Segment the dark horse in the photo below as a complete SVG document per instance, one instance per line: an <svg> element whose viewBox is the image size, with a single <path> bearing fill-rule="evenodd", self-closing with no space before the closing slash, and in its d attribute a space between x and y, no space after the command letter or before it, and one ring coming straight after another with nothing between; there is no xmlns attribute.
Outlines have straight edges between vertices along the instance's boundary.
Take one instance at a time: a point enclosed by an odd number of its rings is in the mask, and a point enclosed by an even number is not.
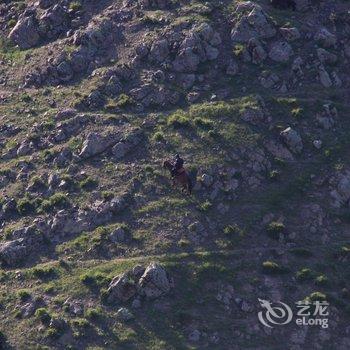
<svg viewBox="0 0 350 350"><path fill-rule="evenodd" d="M192 192L193 185L191 180L188 174L184 168L183 168L178 171L180 172L173 177L172 178L173 182L173 186L178 185L182 186L182 191L186 190L188 194L191 194ZM170 161L166 160L163 164L163 168L168 169L170 173L170 175L173 168L173 163Z"/></svg>

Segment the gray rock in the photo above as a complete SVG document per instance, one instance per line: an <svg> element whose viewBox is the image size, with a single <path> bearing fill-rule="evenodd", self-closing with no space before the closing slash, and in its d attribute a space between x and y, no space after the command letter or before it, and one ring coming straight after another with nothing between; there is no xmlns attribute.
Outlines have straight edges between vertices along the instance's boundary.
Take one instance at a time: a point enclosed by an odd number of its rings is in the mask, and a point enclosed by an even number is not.
<svg viewBox="0 0 350 350"><path fill-rule="evenodd" d="M28 17L24 17L19 19L19 20L15 26L11 31L9 35L9 39L19 46L22 49L28 49L38 44L40 38L37 29L37 27L34 16L30 16Z"/></svg>
<svg viewBox="0 0 350 350"><path fill-rule="evenodd" d="M61 121L72 118L76 116L77 112L75 109L70 108L66 108L66 109L61 110L54 116L55 120Z"/></svg>
<svg viewBox="0 0 350 350"><path fill-rule="evenodd" d="M226 70L226 74L232 76L238 75L237 74L239 70L239 68L237 62L231 59L229 62L229 63Z"/></svg>
<svg viewBox="0 0 350 350"><path fill-rule="evenodd" d="M137 298L133 300L132 305L131 305L133 309L139 309L141 307L141 303L140 299Z"/></svg>
<svg viewBox="0 0 350 350"><path fill-rule="evenodd" d="M275 86L280 80L280 79L277 74L268 72L263 72L261 76L260 75L259 80L261 84L264 88L271 88Z"/></svg>
<svg viewBox="0 0 350 350"><path fill-rule="evenodd" d="M199 341L201 336L201 332L198 330L196 329L194 330L190 333L188 338L189 340L189 341L193 342L197 342Z"/></svg>
<svg viewBox="0 0 350 350"><path fill-rule="evenodd" d="M280 31L280 32L284 38L286 40L290 42L300 39L301 35L298 29L299 28L294 27L290 28L291 27L283 27L279 29Z"/></svg>
<svg viewBox="0 0 350 350"><path fill-rule="evenodd" d="M277 62L287 62L290 58L291 55L293 55L293 50L291 46L286 42L276 42L274 43L273 43L269 52L269 57L273 60Z"/></svg>
<svg viewBox="0 0 350 350"><path fill-rule="evenodd" d="M26 245L25 240L24 238L20 238L15 240L3 243L0 244L0 260L10 266L16 265L22 261L28 255L29 251L28 247Z"/></svg>
<svg viewBox="0 0 350 350"><path fill-rule="evenodd" d="M123 321L129 321L133 319L134 317L134 316L130 311L130 310L124 307L123 307L119 309L118 308L117 315L116 313L117 318Z"/></svg>
<svg viewBox="0 0 350 350"><path fill-rule="evenodd" d="M254 38L253 38L249 40L248 44L248 48L250 52L251 56L252 62L256 64L260 64L262 62L267 58L267 54L265 50L258 39Z"/></svg>
<svg viewBox="0 0 350 350"><path fill-rule="evenodd" d="M30 154L32 150L27 140L23 141L17 150L17 156L24 156Z"/></svg>
<svg viewBox="0 0 350 350"><path fill-rule="evenodd" d="M152 44L149 55L151 60L162 63L168 56L170 52L169 49L169 44L167 40L166 39L162 39L162 40L157 41Z"/></svg>
<svg viewBox="0 0 350 350"><path fill-rule="evenodd" d="M57 72L59 77L61 81L66 82L72 79L73 75L73 71L70 64L66 61L62 61L57 67Z"/></svg>
<svg viewBox="0 0 350 350"><path fill-rule="evenodd" d="M201 182L203 183L205 187L209 187L213 184L214 180L212 176L208 174L203 174L201 178Z"/></svg>
<svg viewBox="0 0 350 350"><path fill-rule="evenodd" d="M316 149L321 149L322 145L322 141L320 140L315 140L314 139L313 144Z"/></svg>
<svg viewBox="0 0 350 350"><path fill-rule="evenodd" d="M324 66L321 65L319 68L318 75L319 73L319 78L321 83L324 87L328 88L332 86L332 81L329 75Z"/></svg>
<svg viewBox="0 0 350 350"><path fill-rule="evenodd" d="M116 159L121 159L127 154L130 149L129 145L124 142L118 142L114 147L113 145L112 152L113 154Z"/></svg>
<svg viewBox="0 0 350 350"><path fill-rule="evenodd" d="M324 28L322 28L315 34L314 39L314 40L318 42L324 46L325 47L330 47L335 45L337 41L337 40L336 36L328 31L328 29Z"/></svg>
<svg viewBox="0 0 350 350"><path fill-rule="evenodd" d="M326 50L322 48L318 48L317 51L317 55L321 63L328 63L332 64L336 62L337 61L337 57L335 54L331 53Z"/></svg>
<svg viewBox="0 0 350 350"><path fill-rule="evenodd" d="M136 293L136 286L135 282L131 279L127 273L122 274L122 275L114 277L109 286L107 291L108 295L107 301L111 303L114 302L125 302L132 298Z"/></svg>
<svg viewBox="0 0 350 350"><path fill-rule="evenodd" d="M163 267L159 264L154 262L148 265L144 273L140 279L137 286L139 294L144 296L148 299L152 299L157 298L168 293L171 288L171 284L168 277L167 273Z"/></svg>
<svg viewBox="0 0 350 350"><path fill-rule="evenodd" d="M235 19L233 28L231 32L231 37L232 41L237 42L248 42L252 38L270 38L276 35L276 31L273 25L267 17L261 6L251 1L245 1L238 3L235 9Z"/></svg>
<svg viewBox="0 0 350 350"><path fill-rule="evenodd" d="M288 127L288 128L281 132L280 134L282 138L287 145L293 153L299 153L303 150L303 145L301 137L298 132L294 130L290 127Z"/></svg>
<svg viewBox="0 0 350 350"><path fill-rule="evenodd" d="M181 50L175 59L173 63L173 67L175 71L180 72L196 72L199 64L200 63L200 59L198 55L196 54L192 48L188 47L187 49Z"/></svg>
<svg viewBox="0 0 350 350"><path fill-rule="evenodd" d="M126 238L126 233L124 229L120 227L118 228L109 234L109 239L114 243L120 243L125 242Z"/></svg>
<svg viewBox="0 0 350 350"><path fill-rule="evenodd" d="M310 0L294 0L296 6L296 10L299 11L305 11L309 8L310 4Z"/></svg>
<svg viewBox="0 0 350 350"><path fill-rule="evenodd" d="M94 132L90 132L83 144L82 149L79 155L80 158L85 159L101 153L105 151L107 148L112 146L116 141L116 139L118 135L108 135L104 136Z"/></svg>

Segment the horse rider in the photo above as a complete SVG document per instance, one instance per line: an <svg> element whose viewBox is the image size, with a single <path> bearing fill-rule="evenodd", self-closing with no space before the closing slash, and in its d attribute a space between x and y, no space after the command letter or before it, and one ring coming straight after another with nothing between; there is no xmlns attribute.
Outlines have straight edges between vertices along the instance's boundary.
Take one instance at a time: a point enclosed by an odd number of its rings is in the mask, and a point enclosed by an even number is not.
<svg viewBox="0 0 350 350"><path fill-rule="evenodd" d="M175 177L177 175L178 175L179 170L183 168L184 162L184 160L178 155L180 154L176 154L174 159L174 163L173 167L171 171L172 176Z"/></svg>

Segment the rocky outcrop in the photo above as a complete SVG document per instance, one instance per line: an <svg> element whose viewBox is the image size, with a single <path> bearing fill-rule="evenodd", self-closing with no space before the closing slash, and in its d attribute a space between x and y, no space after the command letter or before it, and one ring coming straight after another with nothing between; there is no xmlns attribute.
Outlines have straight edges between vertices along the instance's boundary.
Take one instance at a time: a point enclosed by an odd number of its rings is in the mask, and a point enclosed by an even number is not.
<svg viewBox="0 0 350 350"><path fill-rule="evenodd" d="M152 262L145 268L141 266L135 266L133 270L124 273L115 277L110 284L107 291L107 300L110 304L115 302L122 303L128 301L134 297L143 297L147 299L155 299L167 294L172 287L172 282L163 266L158 263Z"/></svg>
<svg viewBox="0 0 350 350"><path fill-rule="evenodd" d="M252 38L263 39L270 38L276 35L276 30L271 22L265 13L259 5L250 1L243 2L239 2L234 11L233 27L231 33L231 40L234 42L248 42Z"/></svg>
<svg viewBox="0 0 350 350"><path fill-rule="evenodd" d="M17 45L22 49L28 49L38 44L40 37L38 31L36 20L34 14L30 14L29 16L25 16L20 18L15 26L12 30L9 35L9 39Z"/></svg>
<svg viewBox="0 0 350 350"><path fill-rule="evenodd" d="M171 287L171 283L169 279L166 271L160 264L156 263L151 263L146 269L139 281L137 286L139 294L146 297L148 299L154 299L166 294L170 291Z"/></svg>

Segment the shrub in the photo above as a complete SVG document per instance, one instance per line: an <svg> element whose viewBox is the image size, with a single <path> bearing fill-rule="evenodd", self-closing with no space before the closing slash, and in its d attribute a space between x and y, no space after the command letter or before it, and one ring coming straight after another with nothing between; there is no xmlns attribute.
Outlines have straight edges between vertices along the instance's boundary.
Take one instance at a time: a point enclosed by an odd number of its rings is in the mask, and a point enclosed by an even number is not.
<svg viewBox="0 0 350 350"><path fill-rule="evenodd" d="M26 215L34 211L35 209L35 205L33 201L27 197L26 197L19 200L18 199L17 206L17 210L20 215Z"/></svg>
<svg viewBox="0 0 350 350"><path fill-rule="evenodd" d="M270 170L269 177L271 180L275 180L278 179L279 175L280 177L280 172L277 170L275 169L271 171Z"/></svg>
<svg viewBox="0 0 350 350"><path fill-rule="evenodd" d="M10 28L13 28L16 24L17 23L15 19L10 19L7 24L8 24L9 29Z"/></svg>
<svg viewBox="0 0 350 350"><path fill-rule="evenodd" d="M300 118L302 116L303 110L302 108L295 108L291 110L291 112L292 116L296 118Z"/></svg>
<svg viewBox="0 0 350 350"><path fill-rule="evenodd" d="M87 179L82 180L79 184L80 188L87 190L92 189L98 186L98 181L90 177L85 178Z"/></svg>
<svg viewBox="0 0 350 350"><path fill-rule="evenodd" d="M243 53L245 49L245 48L243 44L236 44L233 49L233 53L236 57L240 57Z"/></svg>
<svg viewBox="0 0 350 350"><path fill-rule="evenodd" d="M50 338L56 339L57 338L62 334L62 330L57 328L55 328L51 327L47 329L46 334L47 337Z"/></svg>
<svg viewBox="0 0 350 350"><path fill-rule="evenodd" d="M43 324L48 325L51 319L51 316L46 308L38 308L35 312L35 317L37 317Z"/></svg>
<svg viewBox="0 0 350 350"><path fill-rule="evenodd" d="M74 1L70 3L69 8L71 10L75 12L80 10L82 7L81 3L78 1Z"/></svg>
<svg viewBox="0 0 350 350"><path fill-rule="evenodd" d="M96 320L101 319L103 316L103 310L100 308L90 308L85 311L85 316L87 319Z"/></svg>
<svg viewBox="0 0 350 350"><path fill-rule="evenodd" d="M202 118L200 117L196 117L194 120L194 124L199 127L206 128L211 128L215 125L214 124L211 120Z"/></svg>
<svg viewBox="0 0 350 350"><path fill-rule="evenodd" d="M328 284L328 280L327 276L323 275L320 275L316 277L315 282L316 285L324 286Z"/></svg>
<svg viewBox="0 0 350 350"><path fill-rule="evenodd" d="M164 139L164 134L161 132L157 132L153 135L152 139L157 142L164 141L165 137Z"/></svg>
<svg viewBox="0 0 350 350"><path fill-rule="evenodd" d="M19 290L17 294L21 301L25 301L29 299L31 295L30 295L29 291L22 289L24 290Z"/></svg>
<svg viewBox="0 0 350 350"><path fill-rule="evenodd" d="M244 234L243 230L236 224L232 224L234 225L229 225L225 227L223 231L226 236L231 237L242 237Z"/></svg>
<svg viewBox="0 0 350 350"><path fill-rule="evenodd" d="M113 198L114 197L114 193L111 191L103 191L101 194L101 195L104 200L109 200Z"/></svg>
<svg viewBox="0 0 350 350"><path fill-rule="evenodd" d="M185 248L189 246L190 246L191 242L189 240L185 239L181 239L178 241L178 245L183 248Z"/></svg>
<svg viewBox="0 0 350 350"><path fill-rule="evenodd" d="M312 293L311 293L309 297L308 298L309 300L313 302L316 301L326 301L327 297L324 293L317 291Z"/></svg>
<svg viewBox="0 0 350 350"><path fill-rule="evenodd" d="M167 124L176 128L190 127L190 120L188 116L183 113L179 111L178 111L168 117Z"/></svg>
<svg viewBox="0 0 350 350"><path fill-rule="evenodd" d="M4 344L5 346L6 341L6 337L4 333L1 331L0 332L0 349Z"/></svg>
<svg viewBox="0 0 350 350"><path fill-rule="evenodd" d="M126 107L133 104L134 102L134 100L129 96L125 94L120 94L118 99L116 103L116 106L121 108Z"/></svg>
<svg viewBox="0 0 350 350"><path fill-rule="evenodd" d="M308 258L312 256L312 252L309 250L305 248L299 247L295 248L293 248L289 250L290 252L296 256L306 258Z"/></svg>
<svg viewBox="0 0 350 350"><path fill-rule="evenodd" d="M90 325L89 321L83 318L80 318L72 320L72 325L77 328L81 329L88 328Z"/></svg>
<svg viewBox="0 0 350 350"><path fill-rule="evenodd" d="M262 265L263 271L264 273L269 274L279 274L287 272L287 270L276 263L271 261L264 261Z"/></svg>
<svg viewBox="0 0 350 350"><path fill-rule="evenodd" d="M65 207L69 204L69 201L67 197L64 193L57 193L53 195L48 199L43 201L40 207L40 210L44 212L49 212L55 209L59 208L63 209Z"/></svg>
<svg viewBox="0 0 350 350"><path fill-rule="evenodd" d="M99 287L103 285L108 283L110 280L105 273L98 272L90 273L92 272L87 272L80 276L80 279L82 283L89 287L94 287L98 286Z"/></svg>
<svg viewBox="0 0 350 350"><path fill-rule="evenodd" d="M41 279L55 278L57 274L57 272L55 268L51 266L47 267L36 267L31 270L31 273L33 277Z"/></svg>
<svg viewBox="0 0 350 350"><path fill-rule="evenodd" d="M199 210L202 211L209 211L207 210L211 209L212 205L212 203L207 200L206 201L201 204L200 203Z"/></svg>
<svg viewBox="0 0 350 350"><path fill-rule="evenodd" d="M284 231L285 227L283 223L272 221L274 222L270 222L267 227L267 232L270 237L274 239L279 239L280 233L282 233Z"/></svg>
<svg viewBox="0 0 350 350"><path fill-rule="evenodd" d="M298 281L304 281L312 279L313 275L312 271L308 268L303 268L296 273L296 277Z"/></svg>

